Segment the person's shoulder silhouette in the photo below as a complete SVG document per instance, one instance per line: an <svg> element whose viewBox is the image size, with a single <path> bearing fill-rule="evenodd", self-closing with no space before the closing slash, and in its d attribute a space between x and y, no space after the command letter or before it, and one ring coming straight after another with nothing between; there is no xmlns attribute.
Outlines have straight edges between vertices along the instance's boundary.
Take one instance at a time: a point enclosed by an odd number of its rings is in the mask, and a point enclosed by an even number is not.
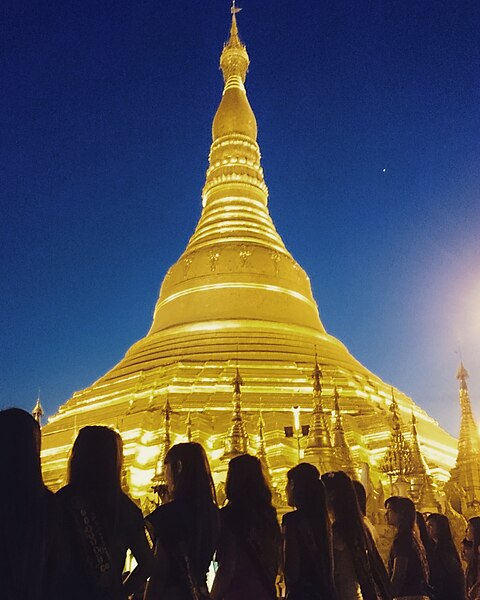
<svg viewBox="0 0 480 600"><path fill-rule="evenodd" d="M0 452L2 467L3 492L0 496L0 579L2 583L2 592L9 598L28 600L41 600L54 597L57 564L56 553L59 547L58 540L59 532L56 505L53 495L45 486L42 477L40 459L41 435L39 423L27 412L16 407L0 411Z"/></svg>

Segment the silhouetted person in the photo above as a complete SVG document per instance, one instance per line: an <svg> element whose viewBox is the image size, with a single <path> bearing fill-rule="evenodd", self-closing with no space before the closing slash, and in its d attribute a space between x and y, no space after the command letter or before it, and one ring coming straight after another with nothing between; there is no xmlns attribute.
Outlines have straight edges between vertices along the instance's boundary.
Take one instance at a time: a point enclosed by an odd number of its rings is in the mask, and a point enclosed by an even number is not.
<svg viewBox="0 0 480 600"><path fill-rule="evenodd" d="M365 526L371 535L376 545L378 541L378 534L373 524L370 520L367 515L367 496L366 491L364 485L360 481L351 479L355 492L360 511L363 517Z"/></svg>
<svg viewBox="0 0 480 600"><path fill-rule="evenodd" d="M81 429L74 443L68 467L68 485L62 488L56 495L62 507L67 548L67 568L63 582L63 598L70 600L124 600L126 594L130 594L140 587L148 576L152 567L153 557L146 538L142 513L121 489L121 477L123 458L122 440L119 434L110 428L99 426L88 426ZM131 550L139 565L123 583L122 575L127 549Z"/></svg>
<svg viewBox="0 0 480 600"><path fill-rule="evenodd" d="M333 519L333 548L335 585L338 600L356 600L360 598L364 600L391 600L392 597L388 577L382 560L379 555L375 544L371 535L365 526L351 479L342 471L323 474L322 479L326 487L329 506Z"/></svg>
<svg viewBox="0 0 480 600"><path fill-rule="evenodd" d="M205 451L200 444L192 442L174 445L168 452L165 458L165 475L171 502L160 506L146 518L155 541L155 565L145 595L146 600L191 600L206 593L206 575L215 550L218 537L219 519L214 485Z"/></svg>
<svg viewBox="0 0 480 600"><path fill-rule="evenodd" d="M468 521L465 538L463 544L465 547L464 553L466 554L468 559L466 571L466 596L467 600L480 600L480 562L479 558L480 550L480 517L471 517Z"/></svg>
<svg viewBox="0 0 480 600"><path fill-rule="evenodd" d="M272 505L272 494L264 475L260 461L257 457L246 454L233 458L229 464L225 488L228 504L220 512L221 527L216 557L219 564L212 590L212 599L217 600L243 600L247 598L258 600L276 600L275 582L279 567L281 543L281 535L275 508Z"/></svg>
<svg viewBox="0 0 480 600"><path fill-rule="evenodd" d="M407 596L420 599L428 599L429 585L429 568L426 553L416 528L416 516L415 505L409 498L394 496L385 501L387 523L397 530L390 551L388 565L394 596L399 597Z"/></svg>
<svg viewBox="0 0 480 600"><path fill-rule="evenodd" d="M38 423L28 412L15 408L0 411L0 455L2 463L1 473L2 489L0 500L0 599L5 600L49 600L55 596L56 575L59 569L57 550L59 546L57 517L54 496L43 483L40 462L41 433Z"/></svg>
<svg viewBox="0 0 480 600"><path fill-rule="evenodd" d="M335 597L333 575L333 562L331 529L327 508L325 487L319 478L319 473L316 467L308 463L301 463L288 471L286 490L288 504L297 510L285 514L282 523L284 542L284 573L288 600L333 600Z"/></svg>
<svg viewBox="0 0 480 600"><path fill-rule="evenodd" d="M435 600L465 600L465 583L459 555L455 546L452 535L448 518L442 514L431 513L426 520L426 525L429 536L432 542L432 547L430 567L430 584L433 589Z"/></svg>
<svg viewBox="0 0 480 600"><path fill-rule="evenodd" d="M429 570L431 569L432 556L433 550L433 543L431 538L428 532L426 522L424 515L420 512L416 510L416 524L420 539L424 547L427 559Z"/></svg>
<svg viewBox="0 0 480 600"><path fill-rule="evenodd" d="M460 555L461 559L465 564L464 570L468 569L468 565L473 558L474 553L473 550L473 542L467 540L465 536L461 543L460 551Z"/></svg>

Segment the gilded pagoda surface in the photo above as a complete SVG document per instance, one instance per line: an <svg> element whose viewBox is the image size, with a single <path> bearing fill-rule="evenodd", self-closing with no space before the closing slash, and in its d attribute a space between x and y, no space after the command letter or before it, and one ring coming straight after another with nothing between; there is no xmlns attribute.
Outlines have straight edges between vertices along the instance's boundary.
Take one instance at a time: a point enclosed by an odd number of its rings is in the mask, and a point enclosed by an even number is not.
<svg viewBox="0 0 480 600"><path fill-rule="evenodd" d="M296 463L300 454L320 465L343 466L348 472L367 473L374 487L389 481L382 467L395 427L411 440L412 413L415 420L415 443L424 456L419 477L431 477L437 483L447 481L457 455L457 442L406 395L392 388L358 362L339 340L325 332L307 275L286 248L268 212L268 191L261 166L255 117L244 88L250 58L239 36L234 13L229 38L219 59L225 86L212 128L212 141L202 200L203 209L196 228L183 254L167 273L162 284L149 333L130 348L121 362L88 388L73 395L43 429L43 457L46 482L54 489L63 483L71 444L79 429L88 424L104 424L117 428L122 435L126 460L125 483L133 497L145 498L161 475L165 445L192 439L205 444L218 484L225 478L226 459L237 446L262 456L274 483L284 481L285 471ZM301 425L311 425L305 439L285 437L285 427L292 425L292 406L299 406ZM394 397L396 418L393 424L391 406Z"/></svg>

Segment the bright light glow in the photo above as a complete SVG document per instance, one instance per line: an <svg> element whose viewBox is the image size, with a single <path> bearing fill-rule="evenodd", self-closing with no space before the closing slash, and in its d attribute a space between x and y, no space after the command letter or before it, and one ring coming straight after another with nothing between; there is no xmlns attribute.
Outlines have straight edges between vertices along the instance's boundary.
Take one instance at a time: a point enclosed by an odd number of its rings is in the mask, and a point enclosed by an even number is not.
<svg viewBox="0 0 480 600"><path fill-rule="evenodd" d="M131 486L141 492L142 496L144 494L145 490L150 488L152 480L155 474L155 468L145 470L134 467L131 467L130 472L130 480Z"/></svg>
<svg viewBox="0 0 480 600"><path fill-rule="evenodd" d="M150 461L155 461L159 454L159 446L139 446L136 457L135 458L135 462L139 465L143 466L152 462Z"/></svg>
<svg viewBox="0 0 480 600"><path fill-rule="evenodd" d="M297 434L300 430L300 407L298 406L293 406L292 409L294 421L294 428Z"/></svg>

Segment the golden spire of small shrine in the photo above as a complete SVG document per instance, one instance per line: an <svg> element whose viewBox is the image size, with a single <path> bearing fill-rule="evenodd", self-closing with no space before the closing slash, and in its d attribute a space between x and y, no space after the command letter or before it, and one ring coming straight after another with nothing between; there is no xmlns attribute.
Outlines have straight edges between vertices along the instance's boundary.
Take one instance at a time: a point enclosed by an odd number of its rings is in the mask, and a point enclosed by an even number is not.
<svg viewBox="0 0 480 600"><path fill-rule="evenodd" d="M34 408L32 411L32 415L41 427L42 424L41 422L43 415L44 417L44 411L40 401L40 391L39 393Z"/></svg>
<svg viewBox="0 0 480 600"><path fill-rule="evenodd" d="M153 481L153 487L156 488L160 485L165 483L165 458L171 447L171 416L173 412L168 397L167 398L163 409L164 421L164 430L160 453L157 462L155 475Z"/></svg>
<svg viewBox="0 0 480 600"><path fill-rule="evenodd" d="M244 384L237 365L235 376L232 381L233 391L233 407L232 424L229 433L225 442L225 449L221 459L229 459L241 454L248 453L248 445L249 439L245 429L242 415L241 394L241 386Z"/></svg>
<svg viewBox="0 0 480 600"><path fill-rule="evenodd" d="M412 409L411 430L411 454L412 458L411 465L411 496L417 507L421 512L438 512L438 504L435 497L435 492L429 470L420 447L416 425L417 421L414 413Z"/></svg>
<svg viewBox="0 0 480 600"><path fill-rule="evenodd" d="M186 426L186 432L187 440L188 442L192 442L192 424L191 413L189 410L188 413L186 421L185 420Z"/></svg>
<svg viewBox="0 0 480 600"><path fill-rule="evenodd" d="M258 425L258 443L257 450L256 454L260 461L269 469L269 466L267 456L265 441L265 424L261 410L259 414Z"/></svg>
<svg viewBox="0 0 480 600"><path fill-rule="evenodd" d="M326 415L324 409L322 395L322 386L321 381L322 373L319 366L317 354L315 351L315 362L314 369L312 373L313 387L313 409L307 445L307 448L332 448L331 438Z"/></svg>
<svg viewBox="0 0 480 600"><path fill-rule="evenodd" d="M260 412L258 422L258 442L256 455L262 464L264 474L268 481L271 481L270 467L267 456L265 441L265 424L261 410Z"/></svg>
<svg viewBox="0 0 480 600"><path fill-rule="evenodd" d="M389 445L383 459L381 466L381 470L389 476L392 493L406 496L410 494L410 486L406 479L412 472L412 452L410 447L403 434L398 405L395 398L393 389L392 387L390 410L392 414L392 431Z"/></svg>
<svg viewBox="0 0 480 600"><path fill-rule="evenodd" d="M461 363L457 373L457 378L460 383L460 388L459 392L461 409L461 424L458 445L459 450L458 454L457 463L468 457L472 453L478 454L480 451L480 438L475 420L473 414L470 400L467 382L469 375L462 362Z"/></svg>
<svg viewBox="0 0 480 600"><path fill-rule="evenodd" d="M351 478L358 478L355 467L350 448L347 442L339 403L339 394L336 386L334 386L334 410L335 416L332 440L339 471L340 469L347 473Z"/></svg>
<svg viewBox="0 0 480 600"><path fill-rule="evenodd" d="M469 394L467 382L469 375L462 361L456 375L460 383L459 388L459 394L461 410L461 418L460 433L458 441L458 453L455 467L451 472L451 478L447 485L453 492L452 496L458 495L455 508L461 511L466 518L476 515L480 509L480 440L477 425L473 415Z"/></svg>
<svg viewBox="0 0 480 600"><path fill-rule="evenodd" d="M313 408L305 453L305 457L311 462L315 462L322 472L335 469L335 456L326 414L324 409L322 395L322 386L321 382L322 374L318 361L316 350L315 351L315 362L314 369L312 373L313 389Z"/></svg>

